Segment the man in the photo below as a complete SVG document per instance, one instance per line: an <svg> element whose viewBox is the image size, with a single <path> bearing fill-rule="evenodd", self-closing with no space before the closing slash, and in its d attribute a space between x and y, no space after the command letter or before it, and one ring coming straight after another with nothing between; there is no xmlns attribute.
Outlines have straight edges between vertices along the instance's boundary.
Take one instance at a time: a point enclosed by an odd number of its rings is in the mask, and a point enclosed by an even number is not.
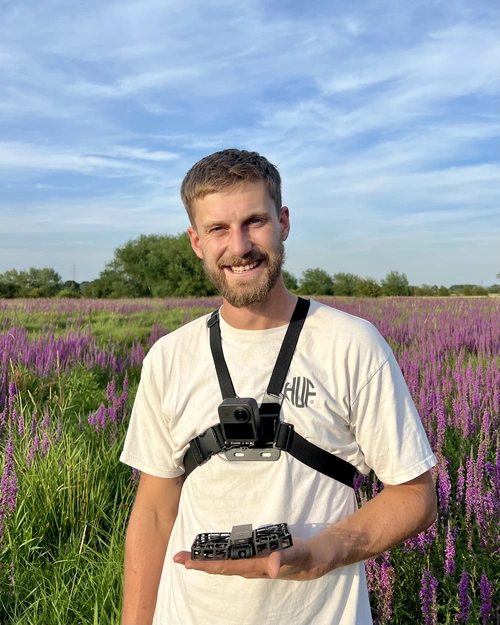
<svg viewBox="0 0 500 625"><path fill-rule="evenodd" d="M218 407L222 400L209 342L206 316L160 339L147 355L121 460L141 470L141 478L126 537L123 625L154 623L158 625L298 625L368 625L371 621L363 561L426 529L436 517L435 491L429 470L436 463L398 367L389 347L370 323L312 301L284 385L281 418L312 443L344 459L365 474L372 468L386 487L358 511L353 489L311 468L284 451L276 462L230 461L220 452L184 478L183 459L190 441L218 423ZM283 244L290 231L289 210L281 205L281 182L277 168L255 152L226 150L202 159L187 173L180 192L191 222L188 232L194 252L202 259L207 273L224 298L219 318L223 352L237 395L262 400L298 297L285 289L281 271L284 258ZM243 560L207 561L192 560L188 551L197 533L228 531L235 525L251 523L255 526L288 522L293 538L293 547L264 557ZM301 385L307 392L292 392Z"/></svg>

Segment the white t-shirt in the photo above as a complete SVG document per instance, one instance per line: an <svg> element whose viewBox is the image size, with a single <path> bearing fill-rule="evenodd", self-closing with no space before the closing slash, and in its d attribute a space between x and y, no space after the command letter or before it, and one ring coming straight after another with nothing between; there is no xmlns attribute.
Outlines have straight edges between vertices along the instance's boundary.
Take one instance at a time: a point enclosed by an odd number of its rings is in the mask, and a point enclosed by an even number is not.
<svg viewBox="0 0 500 625"><path fill-rule="evenodd" d="M230 531L233 525L252 523L254 528L271 523L288 522L292 535L306 539L355 512L357 505L353 489L325 476L283 452L275 462L229 461L221 453L193 471L184 483L177 516L168 547L159 588L154 623L160 625L367 625L372 623L363 562L347 566L312 581L257 580L209 575L172 563L174 553L189 549L197 533ZM381 482L396 485L419 476L436 463L399 368L388 345L369 322L312 301L286 380L281 418L294 426L296 431L311 442L353 464L363 475L374 469ZM146 357L121 460L145 473L161 477L177 477L184 472L182 461L190 440L218 423L218 407L222 399L209 344L207 315L158 340ZM260 403L264 396L287 326L260 331L237 330L220 318L224 354L237 395L241 397L254 397Z"/></svg>

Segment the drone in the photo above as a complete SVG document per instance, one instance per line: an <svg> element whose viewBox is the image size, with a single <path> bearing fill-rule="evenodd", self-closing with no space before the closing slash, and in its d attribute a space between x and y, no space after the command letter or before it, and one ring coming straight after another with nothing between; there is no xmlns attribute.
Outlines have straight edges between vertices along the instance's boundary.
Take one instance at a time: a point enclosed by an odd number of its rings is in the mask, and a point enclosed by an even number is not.
<svg viewBox="0 0 500 625"><path fill-rule="evenodd" d="M231 532L211 533L202 533L197 535L191 547L191 560L234 560L251 558L255 556L264 556L278 550L282 550L292 546L292 538L286 523L263 525L253 531L252 524L237 525L233 527Z"/></svg>

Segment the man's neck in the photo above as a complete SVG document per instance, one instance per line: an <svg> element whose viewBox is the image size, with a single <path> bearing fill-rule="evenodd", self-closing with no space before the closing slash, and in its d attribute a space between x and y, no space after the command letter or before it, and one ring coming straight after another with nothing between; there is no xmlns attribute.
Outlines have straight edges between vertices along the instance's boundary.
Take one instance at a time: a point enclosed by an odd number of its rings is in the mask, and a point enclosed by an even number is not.
<svg viewBox="0 0 500 625"><path fill-rule="evenodd" d="M239 308L232 306L224 299L221 312L223 319L231 326L238 329L251 330L262 330L274 328L288 324L294 310L297 300L297 296L291 293L285 288L283 284L277 283L268 296L263 302L247 307Z"/></svg>

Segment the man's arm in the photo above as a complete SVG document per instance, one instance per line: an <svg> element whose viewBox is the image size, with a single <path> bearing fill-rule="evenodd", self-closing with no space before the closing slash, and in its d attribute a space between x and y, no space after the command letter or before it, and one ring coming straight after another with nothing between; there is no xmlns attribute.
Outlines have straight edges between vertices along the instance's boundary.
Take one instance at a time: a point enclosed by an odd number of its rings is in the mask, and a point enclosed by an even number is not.
<svg viewBox="0 0 500 625"><path fill-rule="evenodd" d="M142 473L136 498L128 525L125 544L125 568L122 625L151 625L156 604L158 587L167 547L173 525L177 516L179 501L184 477L174 478L161 478Z"/></svg>
<svg viewBox="0 0 500 625"><path fill-rule="evenodd" d="M315 579L335 569L373 557L428 528L435 520L437 512L436 492L431 474L429 471L408 482L394 486L387 485L379 494L347 518L323 530L308 540L295 539L292 547L283 551L275 552L268 557L245 560L211 562L191 560L188 551L175 554L174 561L190 569L202 570L211 573L257 578L267 577L294 580L308 580Z"/></svg>

